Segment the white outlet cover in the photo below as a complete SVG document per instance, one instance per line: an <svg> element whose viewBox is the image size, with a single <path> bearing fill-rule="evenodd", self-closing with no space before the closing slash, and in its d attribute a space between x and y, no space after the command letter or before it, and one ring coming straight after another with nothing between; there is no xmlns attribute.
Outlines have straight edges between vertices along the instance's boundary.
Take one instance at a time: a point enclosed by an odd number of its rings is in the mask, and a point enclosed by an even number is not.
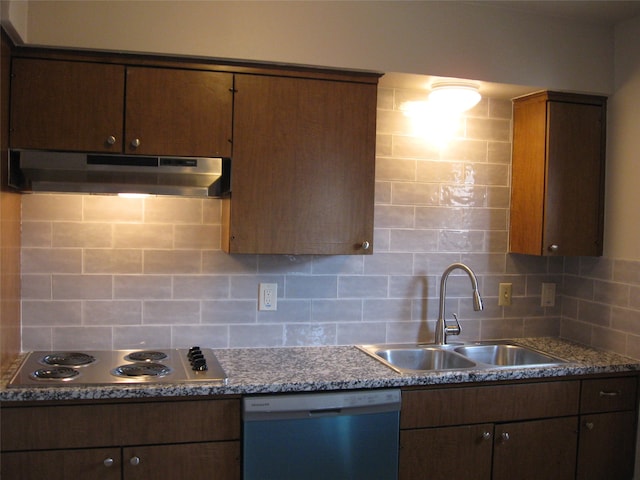
<svg viewBox="0 0 640 480"><path fill-rule="evenodd" d="M277 283L259 283L258 310L263 311L273 311L277 310Z"/></svg>

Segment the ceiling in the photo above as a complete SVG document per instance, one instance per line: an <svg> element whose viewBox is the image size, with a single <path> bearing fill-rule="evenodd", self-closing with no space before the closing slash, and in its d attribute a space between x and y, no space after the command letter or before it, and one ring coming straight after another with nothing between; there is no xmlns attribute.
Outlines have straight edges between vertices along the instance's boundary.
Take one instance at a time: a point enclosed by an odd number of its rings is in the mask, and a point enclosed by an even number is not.
<svg viewBox="0 0 640 480"><path fill-rule="evenodd" d="M627 19L640 16L640 0L471 0L466 3L492 8L505 9L559 18L574 22L612 28L618 23ZM388 73L381 78L380 85L384 87L397 87L428 90L430 85L437 81L447 80L446 78L424 75ZM519 85L510 85L486 82L476 82L484 96L509 99L532 92L532 87L526 87Z"/></svg>

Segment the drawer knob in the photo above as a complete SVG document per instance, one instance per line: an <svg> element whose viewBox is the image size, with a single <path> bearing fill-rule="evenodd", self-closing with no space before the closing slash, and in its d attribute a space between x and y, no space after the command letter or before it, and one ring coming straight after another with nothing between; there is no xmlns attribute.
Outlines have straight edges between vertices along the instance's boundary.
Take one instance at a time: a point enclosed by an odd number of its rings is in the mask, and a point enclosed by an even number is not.
<svg viewBox="0 0 640 480"><path fill-rule="evenodd" d="M362 246L363 251L364 250L368 250L370 247L370 242L366 241L364 241L361 246Z"/></svg>
<svg viewBox="0 0 640 480"><path fill-rule="evenodd" d="M109 145L114 145L116 142L116 137L112 135L108 137L107 136L106 143Z"/></svg>
<svg viewBox="0 0 640 480"><path fill-rule="evenodd" d="M507 432L505 432L501 434L501 438L503 442L506 442L510 440L510 434Z"/></svg>
<svg viewBox="0 0 640 480"><path fill-rule="evenodd" d="M551 244L548 248L549 251L552 252L557 252L559 248L559 245L555 244Z"/></svg>
<svg viewBox="0 0 640 480"><path fill-rule="evenodd" d="M483 440L487 440L491 439L491 433L487 431L486 431L482 433L482 438Z"/></svg>
<svg viewBox="0 0 640 480"><path fill-rule="evenodd" d="M113 458L109 458L111 457L107 458L103 461L104 466L108 467L112 467L114 465L114 461Z"/></svg>
<svg viewBox="0 0 640 480"><path fill-rule="evenodd" d="M136 466L140 464L140 458L136 456L133 456L129 461L131 465Z"/></svg>
<svg viewBox="0 0 640 480"><path fill-rule="evenodd" d="M136 138L131 141L131 147L134 148L138 148L141 144L141 143L140 139Z"/></svg>
<svg viewBox="0 0 640 480"><path fill-rule="evenodd" d="M593 430L594 428L594 423L592 422L587 422L586 421L585 426L588 430Z"/></svg>

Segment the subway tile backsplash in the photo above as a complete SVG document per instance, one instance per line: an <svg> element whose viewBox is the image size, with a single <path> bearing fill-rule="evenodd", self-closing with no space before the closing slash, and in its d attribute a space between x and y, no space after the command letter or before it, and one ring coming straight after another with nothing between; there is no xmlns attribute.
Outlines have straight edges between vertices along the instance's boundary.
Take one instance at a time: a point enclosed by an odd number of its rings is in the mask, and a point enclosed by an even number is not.
<svg viewBox="0 0 640 480"><path fill-rule="evenodd" d="M640 358L640 262L605 258L583 258L567 258L565 262L564 291L561 332L562 336L599 348L626 354L635 358Z"/></svg>
<svg viewBox="0 0 640 480"><path fill-rule="evenodd" d="M565 336L640 357L639 307L640 269L637 263L567 261L566 274L564 260L507 255L510 178L511 101L486 98L462 119L455 138L442 148L413 135L409 121L400 111L401 103L423 94L412 90L379 88L374 256L227 255L220 250L220 200L163 197L139 199L84 195L24 195L22 235L23 350L185 347L194 344L213 348L351 344L386 342L432 341L437 314L440 274L451 262L464 261L477 272L486 309L473 313L467 276L451 276L448 286L447 313L459 312L465 340L529 336ZM257 311L258 283L278 283L278 311ZM558 306L539 307L542 281L558 282ZM513 283L513 306L497 306L498 283ZM603 321L586 314L593 305L604 305ZM563 307L561 300L565 290L568 299Z"/></svg>

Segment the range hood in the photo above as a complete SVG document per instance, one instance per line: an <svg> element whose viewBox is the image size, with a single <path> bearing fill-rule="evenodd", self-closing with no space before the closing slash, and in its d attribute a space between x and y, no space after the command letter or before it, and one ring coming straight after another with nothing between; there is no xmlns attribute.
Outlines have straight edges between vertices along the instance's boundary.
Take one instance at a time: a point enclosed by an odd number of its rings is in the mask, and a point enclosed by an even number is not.
<svg viewBox="0 0 640 480"><path fill-rule="evenodd" d="M9 151L9 186L25 192L113 194L126 193L199 197L222 197L230 194L230 176L231 158L156 156L100 154L15 149Z"/></svg>

